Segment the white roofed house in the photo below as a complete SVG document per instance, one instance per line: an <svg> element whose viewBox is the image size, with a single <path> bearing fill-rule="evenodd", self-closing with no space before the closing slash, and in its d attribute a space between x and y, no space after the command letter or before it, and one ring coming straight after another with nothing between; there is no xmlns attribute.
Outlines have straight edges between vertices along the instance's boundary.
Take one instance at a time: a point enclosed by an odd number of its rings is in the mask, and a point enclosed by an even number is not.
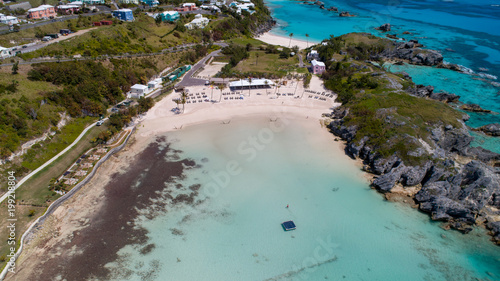
<svg viewBox="0 0 500 281"><path fill-rule="evenodd" d="M306 58L309 62L310 61L314 59L319 59L319 54L316 50L312 50L307 54Z"/></svg>
<svg viewBox="0 0 500 281"><path fill-rule="evenodd" d="M149 88L148 87L148 86L140 84L136 84L132 86L130 91L127 95L128 98L138 98L142 97L147 94Z"/></svg>
<svg viewBox="0 0 500 281"><path fill-rule="evenodd" d="M322 74L326 69L325 64L323 62L313 59L311 62L311 69L313 74Z"/></svg>
<svg viewBox="0 0 500 281"><path fill-rule="evenodd" d="M9 48L5 48L0 46L0 59L2 59L7 58L12 56Z"/></svg>
<svg viewBox="0 0 500 281"><path fill-rule="evenodd" d="M189 23L185 24L186 28L190 29L191 30L197 28L203 28L207 26L209 22L209 19L204 17L200 14L196 14L198 15L195 15L195 19Z"/></svg>
<svg viewBox="0 0 500 281"><path fill-rule="evenodd" d="M2 23L7 25L11 25L18 24L19 22L17 17L11 16L5 16L4 14L0 14L0 23Z"/></svg>

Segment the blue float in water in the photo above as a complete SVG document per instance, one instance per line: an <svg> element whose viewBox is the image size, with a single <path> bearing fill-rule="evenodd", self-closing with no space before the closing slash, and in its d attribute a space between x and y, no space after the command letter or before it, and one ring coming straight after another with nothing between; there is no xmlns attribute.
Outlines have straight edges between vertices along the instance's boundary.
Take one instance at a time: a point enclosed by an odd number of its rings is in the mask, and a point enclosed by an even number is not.
<svg viewBox="0 0 500 281"><path fill-rule="evenodd" d="M296 228L296 226L293 221L287 221L282 223L282 226L285 231L295 230Z"/></svg>

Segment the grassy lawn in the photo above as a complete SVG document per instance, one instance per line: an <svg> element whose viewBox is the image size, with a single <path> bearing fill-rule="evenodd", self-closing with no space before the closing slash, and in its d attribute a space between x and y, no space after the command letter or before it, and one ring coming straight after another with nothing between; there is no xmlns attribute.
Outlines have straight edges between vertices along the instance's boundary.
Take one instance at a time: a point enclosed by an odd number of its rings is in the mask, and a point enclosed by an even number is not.
<svg viewBox="0 0 500 281"><path fill-rule="evenodd" d="M263 45L269 45L257 39L252 38L248 38L240 37L241 38L236 38L228 40L228 43L231 43L246 46L247 44L251 44L253 48L254 47L259 47Z"/></svg>
<svg viewBox="0 0 500 281"><path fill-rule="evenodd" d="M287 59L280 59L278 54L267 54L263 51L251 51L249 58L241 61L238 64L234 69L237 71L245 73L250 72L255 72L277 74L285 74L292 71L296 71L298 64L298 57L291 57Z"/></svg>

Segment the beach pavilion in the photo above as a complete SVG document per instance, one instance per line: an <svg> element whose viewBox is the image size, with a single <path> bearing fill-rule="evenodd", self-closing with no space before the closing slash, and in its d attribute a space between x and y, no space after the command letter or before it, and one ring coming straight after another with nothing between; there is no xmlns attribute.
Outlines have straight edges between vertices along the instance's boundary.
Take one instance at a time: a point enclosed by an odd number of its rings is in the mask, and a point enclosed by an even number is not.
<svg viewBox="0 0 500 281"><path fill-rule="evenodd" d="M275 84L270 80L268 79L241 79L237 81L230 82L229 86L230 90L234 91L234 90L255 89L262 89L269 88Z"/></svg>

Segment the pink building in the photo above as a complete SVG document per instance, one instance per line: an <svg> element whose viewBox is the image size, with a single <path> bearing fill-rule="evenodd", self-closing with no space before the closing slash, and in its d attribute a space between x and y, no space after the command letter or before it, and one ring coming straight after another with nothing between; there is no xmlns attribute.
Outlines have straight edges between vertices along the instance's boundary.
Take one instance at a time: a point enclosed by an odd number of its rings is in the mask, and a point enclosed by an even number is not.
<svg viewBox="0 0 500 281"><path fill-rule="evenodd" d="M192 11L197 10L196 4L194 3L183 3L181 7L178 7L174 8L174 11L181 12Z"/></svg>
<svg viewBox="0 0 500 281"><path fill-rule="evenodd" d="M45 18L56 17L57 14L56 14L54 6L48 5L42 5L38 7L30 9L27 12L27 18L32 19L41 19Z"/></svg>
<svg viewBox="0 0 500 281"><path fill-rule="evenodd" d="M320 61L316 61L314 58L311 62L312 67L312 73L315 74L322 74L325 70L325 65L324 63Z"/></svg>

